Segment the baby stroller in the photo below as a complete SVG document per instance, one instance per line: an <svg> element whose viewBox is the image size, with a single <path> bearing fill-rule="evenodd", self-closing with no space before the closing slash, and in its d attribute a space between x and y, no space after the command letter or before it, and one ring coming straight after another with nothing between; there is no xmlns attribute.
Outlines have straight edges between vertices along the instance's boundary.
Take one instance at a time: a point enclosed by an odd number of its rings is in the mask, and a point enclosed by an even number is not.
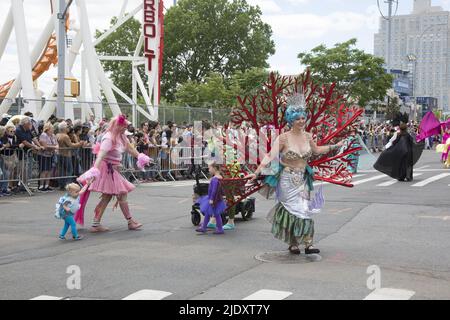
<svg viewBox="0 0 450 320"><path fill-rule="evenodd" d="M251 219L255 210L255 198L249 196L262 188L262 180L257 180L250 184L248 183L248 179L240 178L222 178L221 183L224 191L227 204L227 208L222 215L223 224L227 224L229 211L234 209L236 215L240 213L244 221ZM199 204L195 203L197 198L208 194L209 183L200 183L198 174L196 172L196 183L193 187L193 198L194 204L192 205L191 216L192 225L197 226L200 224L202 213L201 213Z"/></svg>

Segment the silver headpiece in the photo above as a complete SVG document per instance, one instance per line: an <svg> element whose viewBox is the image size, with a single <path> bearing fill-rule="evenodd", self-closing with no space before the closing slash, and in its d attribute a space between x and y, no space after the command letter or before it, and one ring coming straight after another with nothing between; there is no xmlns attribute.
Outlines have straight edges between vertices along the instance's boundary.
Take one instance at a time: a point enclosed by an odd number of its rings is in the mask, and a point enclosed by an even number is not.
<svg viewBox="0 0 450 320"><path fill-rule="evenodd" d="M294 93L294 94L288 97L287 96L286 102L288 107L290 107L294 110L301 110L306 111L306 102L305 95L301 93Z"/></svg>

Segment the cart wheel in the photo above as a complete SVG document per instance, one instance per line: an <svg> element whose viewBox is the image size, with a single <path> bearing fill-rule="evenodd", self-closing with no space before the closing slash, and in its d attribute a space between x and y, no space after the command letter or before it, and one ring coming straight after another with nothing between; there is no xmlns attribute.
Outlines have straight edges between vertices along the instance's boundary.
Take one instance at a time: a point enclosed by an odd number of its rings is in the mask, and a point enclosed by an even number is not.
<svg viewBox="0 0 450 320"><path fill-rule="evenodd" d="M199 225L201 220L201 216L200 209L198 204L194 204L192 207L191 214L191 221L195 227Z"/></svg>
<svg viewBox="0 0 450 320"><path fill-rule="evenodd" d="M247 221L251 219L253 215L253 212L245 210L243 210L241 214L242 214L242 217L244 221Z"/></svg>
<svg viewBox="0 0 450 320"><path fill-rule="evenodd" d="M241 212L242 218L246 221L251 219L255 210L254 201L254 199L253 198L249 198L243 203Z"/></svg>
<svg viewBox="0 0 450 320"><path fill-rule="evenodd" d="M192 223L194 226L198 226L200 223L201 219L201 215L197 212L191 212L191 219Z"/></svg>

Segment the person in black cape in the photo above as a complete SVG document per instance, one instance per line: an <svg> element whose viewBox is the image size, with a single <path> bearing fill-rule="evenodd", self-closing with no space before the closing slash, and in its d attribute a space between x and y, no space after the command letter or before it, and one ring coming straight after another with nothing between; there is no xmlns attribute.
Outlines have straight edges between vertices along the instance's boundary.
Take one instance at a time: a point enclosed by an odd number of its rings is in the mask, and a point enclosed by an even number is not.
<svg viewBox="0 0 450 320"><path fill-rule="evenodd" d="M413 166L416 164L420 157L424 148L424 142L416 143L413 138L408 132L406 123L400 123L400 131L390 147L381 153L378 159L374 165L375 169L390 176L391 177L400 181L413 181Z"/></svg>

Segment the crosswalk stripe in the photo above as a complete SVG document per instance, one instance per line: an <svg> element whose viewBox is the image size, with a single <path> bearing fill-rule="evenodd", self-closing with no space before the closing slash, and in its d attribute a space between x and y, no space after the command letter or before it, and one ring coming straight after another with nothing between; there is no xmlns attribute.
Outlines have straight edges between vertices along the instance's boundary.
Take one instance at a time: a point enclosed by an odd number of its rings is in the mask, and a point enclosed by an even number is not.
<svg viewBox="0 0 450 320"><path fill-rule="evenodd" d="M242 299L243 300L282 300L286 298L291 295L292 295L292 292L282 291L263 289L262 289Z"/></svg>
<svg viewBox="0 0 450 320"><path fill-rule="evenodd" d="M415 294L415 292L409 290L390 288L383 288L375 290L365 297L364 300L410 300ZM283 300L292 295L292 292L266 289L261 289L242 299L243 300ZM154 290L144 289L131 294L121 300L161 300L173 294L172 293L158 290ZM29 300L62 300L65 298L46 295L40 295Z"/></svg>
<svg viewBox="0 0 450 320"><path fill-rule="evenodd" d="M141 290L131 294L121 300L161 300L168 296L172 295L172 293L170 292L161 291L157 290Z"/></svg>
<svg viewBox="0 0 450 320"><path fill-rule="evenodd" d="M174 181L151 183L147 184L143 184L140 186L149 187L165 187L176 188L189 186L193 186L196 182L193 180L189 180L187 181L180 181L174 182ZM450 175L450 171L448 171L437 175L412 185L414 187L422 187L431 183L442 179ZM353 182L354 186L382 179L389 177L386 175L378 175L367 178L358 180ZM414 176L420 176L428 172L441 172L445 169L421 169L419 173L419 169L414 169ZM391 180L375 185L378 187L387 187L395 184L399 181L391 179ZM369 171L359 171L365 173L360 173L353 175L353 179L357 179L368 175ZM312 185L316 186L321 185L328 185L329 183L321 181L317 181ZM430 166L425 166L421 168L429 167ZM205 183L206 181L200 181Z"/></svg>
<svg viewBox="0 0 450 320"><path fill-rule="evenodd" d="M383 187L384 187L392 185L400 181L397 181L399 180L393 179L392 180L379 184L376 186ZM423 173L414 173L414 177L423 175Z"/></svg>
<svg viewBox="0 0 450 320"><path fill-rule="evenodd" d="M354 182L353 185L359 185L363 183L372 181L377 180L384 178L386 178L386 175L378 175L370 178L359 180Z"/></svg>
<svg viewBox="0 0 450 320"><path fill-rule="evenodd" d="M444 178L448 176L450 176L450 173L443 173L429 178L425 180L420 182L413 185L411 186L416 187L421 187L433 182L437 181Z"/></svg>
<svg viewBox="0 0 450 320"><path fill-rule="evenodd" d="M51 296L45 295L42 295L35 297L29 300L61 300L64 298L62 297Z"/></svg>
<svg viewBox="0 0 450 320"><path fill-rule="evenodd" d="M416 293L413 291L405 290L401 289L387 288L380 288L382 289L377 289L364 298L364 300L408 300Z"/></svg>
<svg viewBox="0 0 450 320"><path fill-rule="evenodd" d="M441 168L439 169L414 169L414 172L418 171L423 172L444 172L442 171L448 172L449 170L450 169Z"/></svg>

